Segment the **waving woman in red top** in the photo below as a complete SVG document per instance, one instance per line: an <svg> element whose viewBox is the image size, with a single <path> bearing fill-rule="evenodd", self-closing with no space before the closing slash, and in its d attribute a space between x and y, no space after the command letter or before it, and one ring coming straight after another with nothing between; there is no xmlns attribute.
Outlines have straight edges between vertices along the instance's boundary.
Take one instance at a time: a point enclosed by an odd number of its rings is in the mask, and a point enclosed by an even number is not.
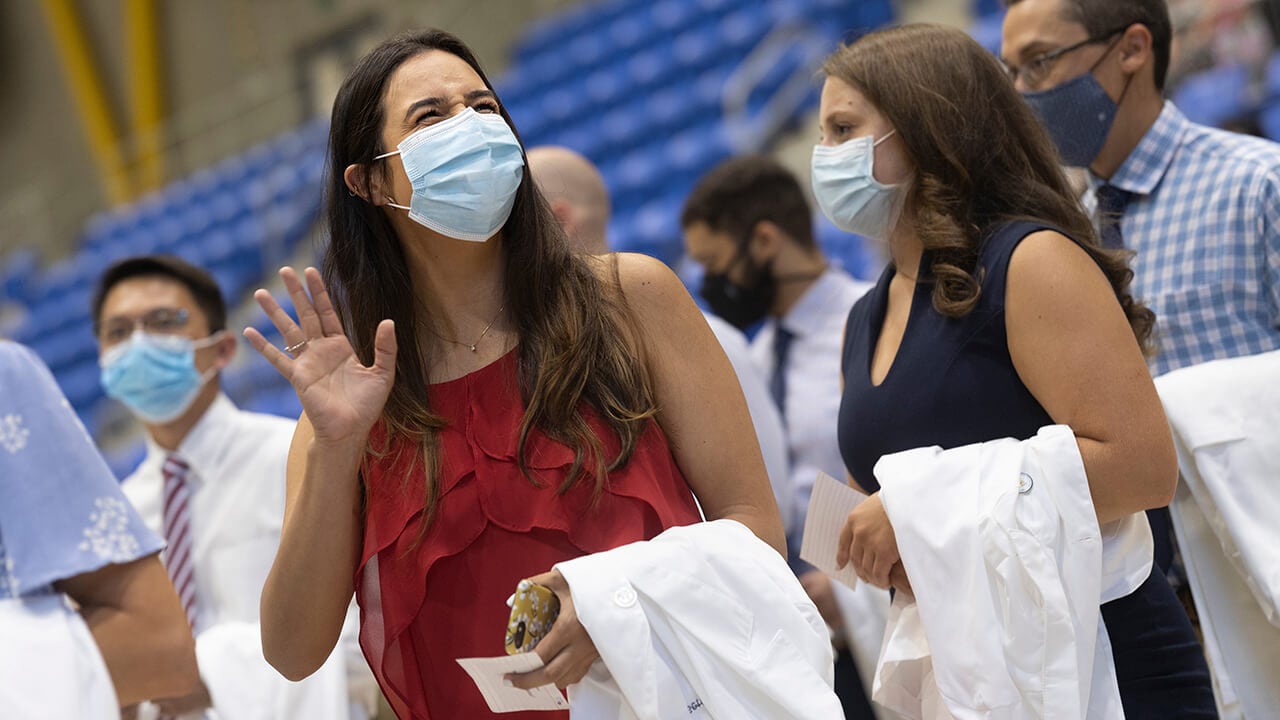
<svg viewBox="0 0 1280 720"><path fill-rule="evenodd" d="M287 353L248 329L247 338L294 385L304 407L289 462L286 514L280 548L262 596L263 652L286 677L300 679L317 668L333 648L353 591L361 604L361 643L385 694L401 718L488 718L483 701L454 659L502 654L508 596L523 577L536 577L557 592L563 609L552 631L536 648L547 667L514 679L518 686L574 684L598 656L553 563L655 536L667 527L698 522L695 495L708 519L734 518L782 552L783 532L735 374L683 286L663 264L638 255L575 256L525 168L523 151L507 114L469 49L448 33L430 31L391 40L371 52L348 77L335 101L330 132L328 198L329 245L323 271L281 272L299 318L296 325L265 290L256 295L284 337Z"/></svg>

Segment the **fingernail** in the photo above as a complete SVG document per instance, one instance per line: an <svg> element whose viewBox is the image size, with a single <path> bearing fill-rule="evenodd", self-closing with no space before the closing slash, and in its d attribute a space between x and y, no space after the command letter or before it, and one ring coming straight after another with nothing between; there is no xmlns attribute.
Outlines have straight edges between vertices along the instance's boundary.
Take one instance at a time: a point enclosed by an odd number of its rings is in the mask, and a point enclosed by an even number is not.
<svg viewBox="0 0 1280 720"><path fill-rule="evenodd" d="M512 679L503 677L503 686L510 688L514 686Z"/></svg>

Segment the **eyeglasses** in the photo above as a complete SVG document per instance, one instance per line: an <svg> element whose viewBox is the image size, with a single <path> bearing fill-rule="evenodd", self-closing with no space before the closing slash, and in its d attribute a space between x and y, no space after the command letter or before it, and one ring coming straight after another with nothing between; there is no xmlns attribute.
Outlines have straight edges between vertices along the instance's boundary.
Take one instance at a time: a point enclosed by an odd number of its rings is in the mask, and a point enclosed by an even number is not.
<svg viewBox="0 0 1280 720"><path fill-rule="evenodd" d="M1038 88L1047 80L1055 62L1062 57L1083 47L1104 42L1125 31L1127 27L1099 35L1090 37L1072 45L1038 55L1021 66L1017 66L1002 62L1011 82L1016 83L1020 76L1029 88Z"/></svg>
<svg viewBox="0 0 1280 720"><path fill-rule="evenodd" d="M112 344L125 341L139 326L146 332L156 334L175 334L187 325L189 314L186 309L176 308L156 308L135 319L120 317L113 318L104 323L99 330L99 339L105 344Z"/></svg>

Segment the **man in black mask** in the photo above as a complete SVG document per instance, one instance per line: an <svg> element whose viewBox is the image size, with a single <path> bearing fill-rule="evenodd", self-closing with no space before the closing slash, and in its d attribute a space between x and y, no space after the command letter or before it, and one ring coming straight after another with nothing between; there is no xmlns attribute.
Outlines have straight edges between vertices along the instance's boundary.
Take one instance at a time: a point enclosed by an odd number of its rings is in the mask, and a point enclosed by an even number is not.
<svg viewBox="0 0 1280 720"><path fill-rule="evenodd" d="M888 605L887 593L862 583L856 592L832 584L826 575L797 559L810 492L819 470L842 480L847 475L838 449L836 432L840 395L841 347L845 321L852 306L871 286L830 265L813 237L811 209L795 176L767 156L749 156L728 160L702 177L686 200L681 216L686 252L706 270L701 294L716 314L743 330L762 322L750 349L783 416L794 493L788 541L793 569L843 646L837 664L836 686L848 718L874 718L864 692L874 671Z"/></svg>

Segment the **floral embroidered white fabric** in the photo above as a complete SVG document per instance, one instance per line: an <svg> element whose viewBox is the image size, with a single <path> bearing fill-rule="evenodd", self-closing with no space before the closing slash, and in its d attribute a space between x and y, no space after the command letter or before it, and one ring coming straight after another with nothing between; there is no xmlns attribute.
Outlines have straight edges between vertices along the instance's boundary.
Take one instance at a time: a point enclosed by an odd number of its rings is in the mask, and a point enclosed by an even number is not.
<svg viewBox="0 0 1280 720"><path fill-rule="evenodd" d="M130 528L130 513L125 501L119 498L103 497L95 500L96 511L90 514L89 518L91 525L84 530L85 540L80 543L79 549L83 551L91 551L104 560L112 562L126 562L139 556L139 541Z"/></svg>
<svg viewBox="0 0 1280 720"><path fill-rule="evenodd" d="M11 454L15 454L26 447L30 431L24 426L22 415L8 414L0 418L0 444Z"/></svg>

